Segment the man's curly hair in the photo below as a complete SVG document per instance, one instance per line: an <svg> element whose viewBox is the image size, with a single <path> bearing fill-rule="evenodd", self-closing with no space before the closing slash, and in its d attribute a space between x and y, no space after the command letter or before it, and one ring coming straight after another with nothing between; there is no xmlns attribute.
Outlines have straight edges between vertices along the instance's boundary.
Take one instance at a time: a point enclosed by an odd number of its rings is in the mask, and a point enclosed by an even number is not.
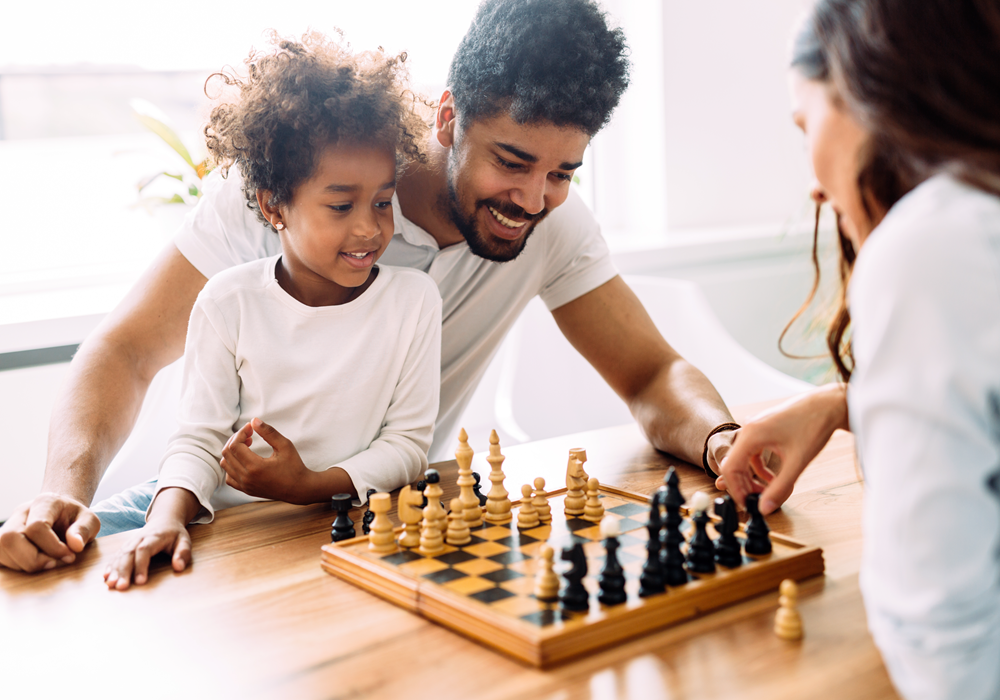
<svg viewBox="0 0 1000 700"><path fill-rule="evenodd" d="M243 76L228 68L213 74L206 81L205 92L211 99L210 86L219 85L221 94L236 92L237 98L221 102L214 107L204 131L209 154L225 175L234 163L240 169L248 205L263 223L267 223L256 201L256 190L270 190L272 206L289 203L297 186L312 176L324 147L337 144L370 145L394 150L400 168L409 162L427 160L421 144L429 128L418 112L427 102L406 87L405 53L391 57L379 52L352 53L345 42L332 40L318 33L307 33L298 42L270 33L271 51L252 51L245 61L246 72Z"/></svg>
<svg viewBox="0 0 1000 700"><path fill-rule="evenodd" d="M474 121L506 112L518 123L548 122L558 126L573 126L593 135L606 125L629 83L630 62L624 34L620 28L609 29L605 15L593 0L485 0L480 6L469 30L461 42L450 67L448 82L459 115Z"/></svg>

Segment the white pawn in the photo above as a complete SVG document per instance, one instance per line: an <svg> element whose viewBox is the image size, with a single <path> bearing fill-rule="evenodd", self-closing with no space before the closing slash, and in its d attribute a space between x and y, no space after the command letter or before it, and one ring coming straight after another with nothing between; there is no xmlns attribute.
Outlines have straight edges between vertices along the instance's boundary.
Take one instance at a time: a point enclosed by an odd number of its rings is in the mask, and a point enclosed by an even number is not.
<svg viewBox="0 0 1000 700"><path fill-rule="evenodd" d="M584 508L583 518L593 522L600 522L604 515L605 509L599 498L599 483L597 478L590 478L587 484L587 493L586 504Z"/></svg>
<svg viewBox="0 0 1000 700"><path fill-rule="evenodd" d="M541 524L538 513L534 506L532 499L532 488L529 484L522 485L522 498L520 507L518 511L517 524L519 529L529 529L537 527Z"/></svg>
<svg viewBox="0 0 1000 700"><path fill-rule="evenodd" d="M465 512L460 498L453 498L450 504L451 512L447 514L448 521L446 537L446 542L450 545L461 545L468 544L471 540L471 535L469 526L464 516Z"/></svg>
<svg viewBox="0 0 1000 700"><path fill-rule="evenodd" d="M774 627L775 634L780 638L792 641L801 639L803 635L803 630L801 617L797 609L797 600L798 592L797 585L792 579L785 579L780 586L779 609L776 616Z"/></svg>
<svg viewBox="0 0 1000 700"><path fill-rule="evenodd" d="M368 550L380 553L391 552L397 549L392 523L387 514L391 507L391 498L389 493L375 493L369 500L369 508L375 515L370 530Z"/></svg>
<svg viewBox="0 0 1000 700"><path fill-rule="evenodd" d="M546 544L540 550L538 562L538 567L535 578L533 593L538 600L546 602L557 600L560 585L559 578L553 569L553 559L554 553L552 548Z"/></svg>
<svg viewBox="0 0 1000 700"><path fill-rule="evenodd" d="M545 485L545 481L543 477L539 477L534 480L534 497L532 502L538 514L539 520L543 523L551 522L551 507L548 502L548 494L544 489Z"/></svg>

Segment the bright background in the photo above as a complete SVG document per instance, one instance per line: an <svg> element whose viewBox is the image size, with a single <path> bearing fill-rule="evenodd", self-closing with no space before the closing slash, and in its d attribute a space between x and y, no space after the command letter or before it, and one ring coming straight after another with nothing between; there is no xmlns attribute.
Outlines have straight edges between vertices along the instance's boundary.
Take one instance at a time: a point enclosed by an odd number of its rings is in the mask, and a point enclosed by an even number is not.
<svg viewBox="0 0 1000 700"><path fill-rule="evenodd" d="M385 0L375 3L339 0L202 1L195 3L145 3L94 0L7 4L0 44L0 186L5 202L0 240L0 356L79 343L127 291L172 234L186 211L186 205L142 206L136 183L162 170L181 171L181 159L135 120L128 103L138 97L156 105L175 125L197 158L201 123L210 106L201 89L207 74L226 65L239 66L251 47L264 47L266 28L294 36L310 28L329 33L340 27L355 48L406 52L414 86L435 99L442 90L452 54L476 9L474 0ZM826 378L824 364L785 358L777 351L777 335L810 289L811 207L806 195L810 179L799 134L790 122L786 78L788 36L809 0L711 0L602 0L603 7L628 36L634 67L633 82L610 126L593 140L577 187L596 213L621 271L696 281L727 332L758 358L789 374L812 381ZM0 484L34 493L40 481L48 414L67 367L59 364L0 372L0 422L20 438L0 463ZM806 322L793 333L791 348L806 352L817 349L815 323ZM161 179L150 193L171 196L170 180Z"/></svg>

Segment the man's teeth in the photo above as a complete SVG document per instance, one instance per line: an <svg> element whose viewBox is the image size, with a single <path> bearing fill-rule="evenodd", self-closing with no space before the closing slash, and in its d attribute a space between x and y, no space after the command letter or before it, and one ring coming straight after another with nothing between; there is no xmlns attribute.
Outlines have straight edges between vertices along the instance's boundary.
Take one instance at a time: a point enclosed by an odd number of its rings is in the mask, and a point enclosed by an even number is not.
<svg viewBox="0 0 1000 700"><path fill-rule="evenodd" d="M519 228L524 226L526 222L517 222L506 217L493 208L488 206L489 210L501 224L508 228Z"/></svg>

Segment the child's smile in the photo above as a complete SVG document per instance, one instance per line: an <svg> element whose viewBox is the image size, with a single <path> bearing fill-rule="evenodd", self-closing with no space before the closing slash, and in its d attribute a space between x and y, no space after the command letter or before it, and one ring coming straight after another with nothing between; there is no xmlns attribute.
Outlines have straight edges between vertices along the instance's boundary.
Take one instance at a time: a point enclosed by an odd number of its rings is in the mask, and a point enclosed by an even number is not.
<svg viewBox="0 0 1000 700"><path fill-rule="evenodd" d="M290 295L308 306L326 306L346 303L363 293L374 279L371 270L393 236L392 198L395 188L396 160L392 148L350 145L328 146L319 157L313 175L297 187L289 203L270 214L273 224L283 223L279 231L283 254L276 272L279 283Z"/></svg>

